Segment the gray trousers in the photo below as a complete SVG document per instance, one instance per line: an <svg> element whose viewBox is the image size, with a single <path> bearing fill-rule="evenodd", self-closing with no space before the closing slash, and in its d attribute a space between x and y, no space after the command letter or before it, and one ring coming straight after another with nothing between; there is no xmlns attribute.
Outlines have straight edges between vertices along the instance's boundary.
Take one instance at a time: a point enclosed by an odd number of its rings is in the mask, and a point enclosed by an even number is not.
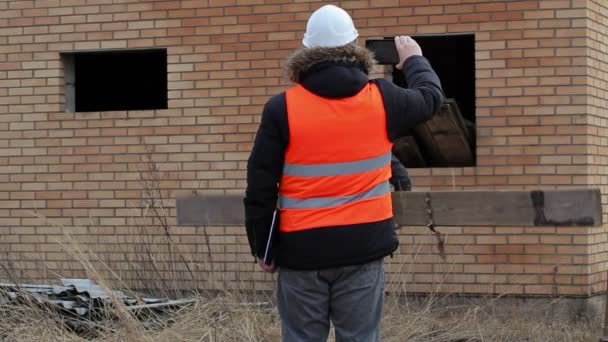
<svg viewBox="0 0 608 342"><path fill-rule="evenodd" d="M384 298L384 265L383 258L365 264L327 269L316 271L299 271L280 268L278 278L278 308L282 323L282 342L317 342L326 341L330 330L330 319L335 328L336 342L369 342L380 341L380 323Z"/></svg>

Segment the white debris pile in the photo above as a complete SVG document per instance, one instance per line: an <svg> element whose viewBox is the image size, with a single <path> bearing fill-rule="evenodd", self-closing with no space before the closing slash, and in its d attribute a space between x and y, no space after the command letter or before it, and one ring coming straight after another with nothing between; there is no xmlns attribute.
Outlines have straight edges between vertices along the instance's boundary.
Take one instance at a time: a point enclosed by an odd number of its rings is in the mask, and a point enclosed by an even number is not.
<svg viewBox="0 0 608 342"><path fill-rule="evenodd" d="M113 306L114 301L121 301L125 307L137 315L143 312L170 310L194 303L196 299L187 299L175 300L154 298L132 295L128 295L121 291L109 291L98 285L89 279L61 279L62 285L45 285L0 283L0 304L6 304L18 302L25 300L32 300L41 305L45 305L74 317L85 317L91 320L104 309Z"/></svg>

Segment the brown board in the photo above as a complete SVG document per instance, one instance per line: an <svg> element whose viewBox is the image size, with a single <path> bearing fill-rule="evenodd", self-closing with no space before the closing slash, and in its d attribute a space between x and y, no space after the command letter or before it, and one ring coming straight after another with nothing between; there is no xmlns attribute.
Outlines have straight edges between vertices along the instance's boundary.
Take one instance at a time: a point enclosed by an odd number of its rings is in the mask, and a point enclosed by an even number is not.
<svg viewBox="0 0 608 342"><path fill-rule="evenodd" d="M599 189L583 189L577 190L517 191L464 191L442 192L393 192L393 203L395 219L399 225L424 226L432 221L436 226L598 226L602 224L602 214L601 195ZM178 225L192 225L196 226L215 225L227 225L240 226L244 225L244 212L242 196L234 195L224 196L194 196L177 198L177 213Z"/></svg>
<svg viewBox="0 0 608 342"><path fill-rule="evenodd" d="M396 140L393 145L392 152L403 165L407 168L415 168L426 167L428 166L415 140L412 136L405 136Z"/></svg>
<svg viewBox="0 0 608 342"><path fill-rule="evenodd" d="M452 99L447 99L442 106L439 112L433 115L432 119L422 124L418 125L414 130L414 136L427 164L433 167L444 167L473 166L475 163L474 153L471 147L471 137L465 124L456 102Z"/></svg>

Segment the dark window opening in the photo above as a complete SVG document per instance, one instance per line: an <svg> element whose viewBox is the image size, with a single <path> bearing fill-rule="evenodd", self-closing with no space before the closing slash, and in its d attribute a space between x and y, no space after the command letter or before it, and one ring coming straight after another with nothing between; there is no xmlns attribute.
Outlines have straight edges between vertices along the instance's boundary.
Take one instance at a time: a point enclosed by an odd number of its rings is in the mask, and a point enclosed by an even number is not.
<svg viewBox="0 0 608 342"><path fill-rule="evenodd" d="M167 109L167 54L166 49L151 49L149 50L117 50L64 53L62 57L64 62L66 82L66 110L73 112Z"/></svg>
<svg viewBox="0 0 608 342"><path fill-rule="evenodd" d="M440 78L446 99L441 110L429 121L416 127L409 136L400 139L396 142L393 151L405 166L412 168L419 167L450 167L475 166L475 114L476 110L475 101L475 38L473 34L435 35L412 36L421 47L424 55L429 61ZM380 40L368 40L366 46L374 52L379 63L389 66L393 66L399 62L393 39L388 38ZM407 87L402 73L392 68L392 79L395 84L402 87Z"/></svg>

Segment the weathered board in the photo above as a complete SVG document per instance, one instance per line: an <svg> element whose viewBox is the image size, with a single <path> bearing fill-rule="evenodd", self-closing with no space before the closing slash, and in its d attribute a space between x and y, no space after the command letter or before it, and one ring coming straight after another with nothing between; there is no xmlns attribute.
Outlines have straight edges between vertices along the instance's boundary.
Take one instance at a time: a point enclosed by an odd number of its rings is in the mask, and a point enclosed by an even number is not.
<svg viewBox="0 0 608 342"><path fill-rule="evenodd" d="M446 167L471 166L475 165L474 138L474 132L470 131L465 122L457 104L454 99L446 99L441 108L430 120L415 127L409 135L396 140L393 147L393 152L397 157L407 168L426 167Z"/></svg>
<svg viewBox="0 0 608 342"><path fill-rule="evenodd" d="M392 151L399 161L407 168L427 167L427 164L415 140L412 136L406 136L398 139L394 142Z"/></svg>
<svg viewBox="0 0 608 342"><path fill-rule="evenodd" d="M432 221L436 226L598 226L602 224L602 212L601 195L598 189L576 190L518 191L464 191L442 192L393 192L393 203L395 219L398 224L417 226L426 225ZM178 225L232 225L237 226L244 225L244 213L242 196L232 195L228 196L192 196L177 198L177 211Z"/></svg>
<svg viewBox="0 0 608 342"><path fill-rule="evenodd" d="M473 166L475 163L474 154L470 144L471 138L457 104L454 99L446 99L439 112L434 115L431 119L423 124L418 125L414 130L414 136L428 165L435 167L444 167Z"/></svg>
<svg viewBox="0 0 608 342"><path fill-rule="evenodd" d="M548 226L593 226L602 224L601 200L599 191L589 190L553 190L549 191L495 191L408 193L402 192L396 192L393 196L395 218L398 223L406 225L424 225L429 223L431 216L435 225L442 226ZM430 202L431 215L428 214L427 197Z"/></svg>

